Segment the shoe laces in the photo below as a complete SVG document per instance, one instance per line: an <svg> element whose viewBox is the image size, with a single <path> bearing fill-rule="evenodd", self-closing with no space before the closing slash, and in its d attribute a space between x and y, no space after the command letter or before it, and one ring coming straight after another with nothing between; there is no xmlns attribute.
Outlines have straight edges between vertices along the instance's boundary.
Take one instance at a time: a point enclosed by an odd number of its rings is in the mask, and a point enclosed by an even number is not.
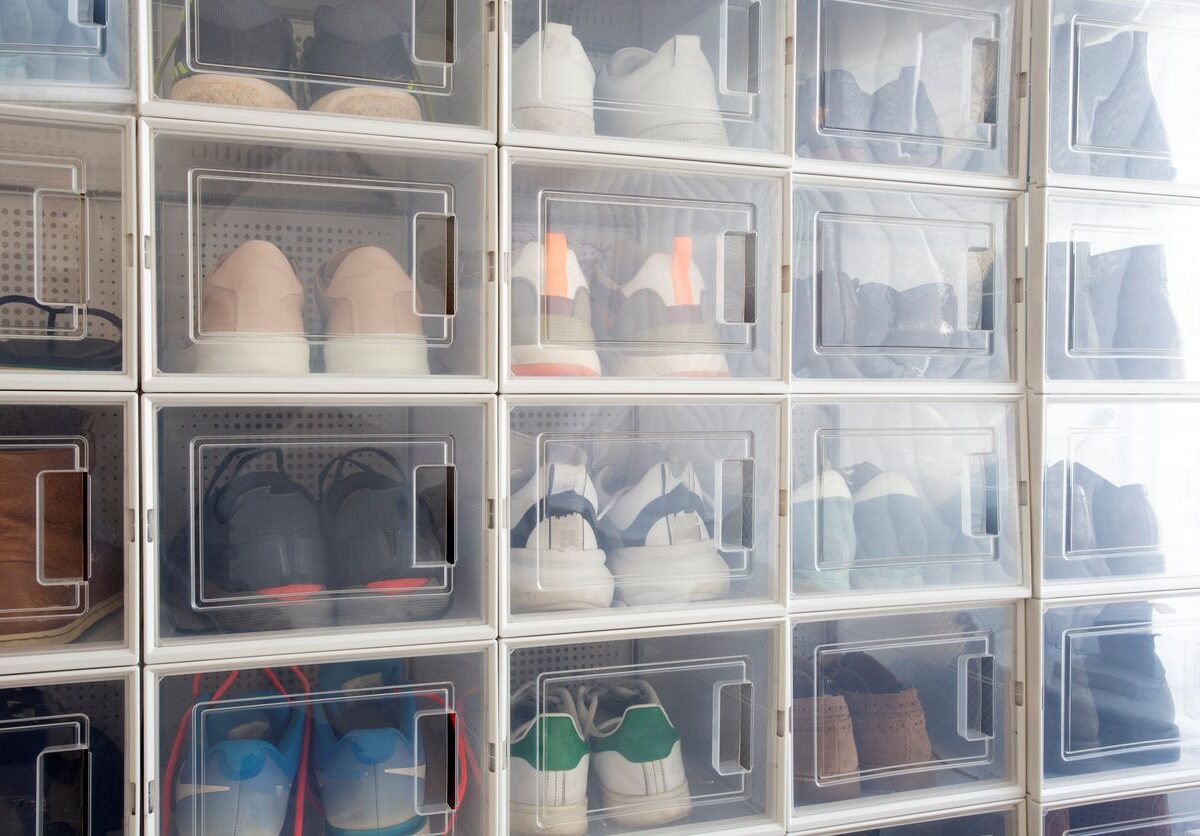
<svg viewBox="0 0 1200 836"><path fill-rule="evenodd" d="M535 688L535 681L531 680L519 688L512 696L511 707L515 709L526 704L532 704L536 709L531 718L525 721L513 731L514 737L519 737L531 727L540 716L550 713L560 713L571 717L582 735L586 735L586 729L579 712L577 703L566 686L552 685L540 693Z"/></svg>
<svg viewBox="0 0 1200 836"><path fill-rule="evenodd" d="M603 736L611 733L620 721L620 716L603 719L597 724L596 718L603 700L613 698L627 705L640 704L661 705L659 698L653 687L644 679L628 678L623 680L607 681L578 687L575 694L576 712L586 737Z"/></svg>

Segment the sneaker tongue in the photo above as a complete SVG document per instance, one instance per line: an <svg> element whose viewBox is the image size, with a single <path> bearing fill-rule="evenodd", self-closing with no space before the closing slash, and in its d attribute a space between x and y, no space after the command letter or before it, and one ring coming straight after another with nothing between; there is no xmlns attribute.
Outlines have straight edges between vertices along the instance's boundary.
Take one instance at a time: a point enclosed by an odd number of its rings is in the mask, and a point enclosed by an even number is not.
<svg viewBox="0 0 1200 836"><path fill-rule="evenodd" d="M227 733L228 739L236 740L261 739L265 737L270 729L270 723L264 719L257 719L244 722L230 728Z"/></svg>
<svg viewBox="0 0 1200 836"><path fill-rule="evenodd" d="M246 31L283 18L282 12L262 0L197 0L199 17L202 22L215 24L227 30Z"/></svg>
<svg viewBox="0 0 1200 836"><path fill-rule="evenodd" d="M652 59L654 54L644 49L636 47L627 47L616 52L612 57L610 64L610 75L615 76L626 75L634 71Z"/></svg>
<svg viewBox="0 0 1200 836"><path fill-rule="evenodd" d="M337 6L319 6L314 16L314 25L318 34L324 33L349 41L361 43L372 42L406 34L407 27L401 15L397 13L395 3L378 0L359 0Z"/></svg>

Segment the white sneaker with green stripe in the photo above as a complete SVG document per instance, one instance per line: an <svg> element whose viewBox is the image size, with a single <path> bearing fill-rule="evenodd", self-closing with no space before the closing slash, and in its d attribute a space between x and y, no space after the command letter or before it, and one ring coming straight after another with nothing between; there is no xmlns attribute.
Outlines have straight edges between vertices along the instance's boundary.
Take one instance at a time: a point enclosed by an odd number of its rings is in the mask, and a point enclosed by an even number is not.
<svg viewBox="0 0 1200 836"><path fill-rule="evenodd" d="M574 701L565 687L549 687L543 695L543 704L538 704L538 692L532 682L519 689L513 697L514 729L510 750L510 834L547 834L551 836L582 836L588 829L587 806L587 786L590 756Z"/></svg>

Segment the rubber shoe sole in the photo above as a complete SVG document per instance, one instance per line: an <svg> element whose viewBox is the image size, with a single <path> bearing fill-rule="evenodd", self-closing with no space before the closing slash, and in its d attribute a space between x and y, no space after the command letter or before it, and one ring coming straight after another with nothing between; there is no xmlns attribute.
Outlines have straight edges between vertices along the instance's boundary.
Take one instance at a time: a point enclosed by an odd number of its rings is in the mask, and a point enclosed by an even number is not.
<svg viewBox="0 0 1200 836"><path fill-rule="evenodd" d="M536 805L514 802L510 804L509 832L518 836L583 836L588 832L587 803L586 799L578 803L559 806L552 809L540 808Z"/></svg>
<svg viewBox="0 0 1200 836"><path fill-rule="evenodd" d="M617 549L610 558L610 567L616 580L617 599L628 606L648 606L712 600L726 598L730 589L729 567L719 554L713 541L672 546L652 546Z"/></svg>
<svg viewBox="0 0 1200 836"><path fill-rule="evenodd" d="M607 608L611 606L614 594L614 579L606 564L606 553L601 549L569 551L563 551L514 548L510 550L510 570L511 608L514 613L541 611L558 611Z"/></svg>

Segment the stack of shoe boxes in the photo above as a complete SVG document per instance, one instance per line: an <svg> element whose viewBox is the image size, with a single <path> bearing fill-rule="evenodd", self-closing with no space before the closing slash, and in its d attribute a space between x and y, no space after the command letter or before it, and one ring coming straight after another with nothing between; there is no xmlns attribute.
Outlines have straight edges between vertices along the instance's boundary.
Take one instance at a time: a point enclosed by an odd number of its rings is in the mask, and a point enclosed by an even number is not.
<svg viewBox="0 0 1200 836"><path fill-rule="evenodd" d="M1196 100L1179 92L1196 80L1197 9L1170 1L1117 5L1085 0L1052 0L1034 16L1034 84L1050 91L1032 126L1029 226L1031 293L1029 384L1036 390L1031 409L1036 606L1029 611L1031 708L1038 709L1029 739L1030 834L1053 836L1078 832L1188 833L1198 827L1194 790L1171 791L1200 781L1200 720L1196 700L1200 597L1200 520L1197 516L1196 461L1200 446L1200 368L1196 363L1200 315L1195 253L1200 201Z"/></svg>
<svg viewBox="0 0 1200 836"><path fill-rule="evenodd" d="M794 31L795 72L791 274L790 533L789 831L799 833L1015 834L1023 833L1024 763L1024 600L1030 592L1023 338L1025 85L1027 4L1016 0L922 4L800 1Z"/></svg>
<svg viewBox="0 0 1200 836"><path fill-rule="evenodd" d="M0 2L0 831L6 834L135 833L140 777L137 412L136 385L135 123L132 114L132 24L125 3Z"/></svg>

